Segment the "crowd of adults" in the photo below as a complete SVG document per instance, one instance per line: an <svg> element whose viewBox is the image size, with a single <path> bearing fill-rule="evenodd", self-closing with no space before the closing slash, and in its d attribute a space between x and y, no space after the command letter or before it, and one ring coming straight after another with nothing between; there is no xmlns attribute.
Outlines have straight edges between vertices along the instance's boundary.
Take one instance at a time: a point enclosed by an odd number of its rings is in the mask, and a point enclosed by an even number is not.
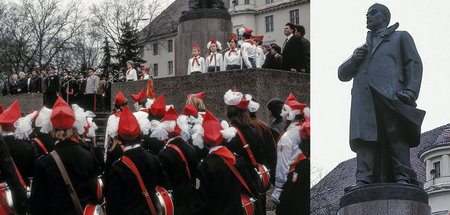
<svg viewBox="0 0 450 215"><path fill-rule="evenodd" d="M88 68L86 72L80 72L76 74L65 69L61 73L56 72L54 68L46 69L34 69L28 74L21 72L12 75L9 84L5 85L2 90L2 95L13 95L29 93L42 93L44 105L51 108L56 101L57 95L61 96L64 100L70 104L77 104L81 107L93 111L110 111L111 85L116 82L136 81L138 74L133 61L127 61L127 70L121 69L117 74L109 73L107 77L97 75L96 70L92 68ZM146 80L151 78L148 72L148 68L141 68L142 74L140 80Z"/></svg>

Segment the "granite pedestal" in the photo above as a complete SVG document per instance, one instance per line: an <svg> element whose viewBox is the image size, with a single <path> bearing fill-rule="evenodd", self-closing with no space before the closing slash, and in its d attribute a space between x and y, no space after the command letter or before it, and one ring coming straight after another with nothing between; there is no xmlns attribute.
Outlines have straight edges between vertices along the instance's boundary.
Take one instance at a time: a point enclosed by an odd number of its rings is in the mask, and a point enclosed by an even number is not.
<svg viewBox="0 0 450 215"><path fill-rule="evenodd" d="M187 67L189 59L192 58L192 49L194 44L198 44L201 50L200 56L205 57L207 53L207 43L213 38L222 44L222 49L227 49L227 42L230 38L232 31L232 24L230 15L226 10L212 9L197 9L192 11L187 12L180 17L178 28L178 35L175 41L175 75L178 76L187 74L188 67Z"/></svg>
<svg viewBox="0 0 450 215"><path fill-rule="evenodd" d="M357 189L346 192L340 200L340 209L337 215L362 215L360 214L369 215L431 215L431 210L428 204L428 196L421 187L410 185L406 185L394 183L376 183L361 187Z"/></svg>

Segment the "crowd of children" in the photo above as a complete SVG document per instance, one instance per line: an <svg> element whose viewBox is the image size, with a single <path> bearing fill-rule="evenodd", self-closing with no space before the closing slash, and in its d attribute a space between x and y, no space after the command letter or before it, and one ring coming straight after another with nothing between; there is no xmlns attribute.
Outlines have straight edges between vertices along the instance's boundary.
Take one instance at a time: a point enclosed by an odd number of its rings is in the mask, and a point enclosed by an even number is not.
<svg viewBox="0 0 450 215"><path fill-rule="evenodd" d="M276 214L309 214L309 139L310 123L309 108L298 102L292 94L281 105L271 101L268 107L275 120L268 125L255 117L260 106L252 96L231 89L224 94L224 104L208 104L225 106L228 121L219 122L203 103L205 93L189 94L183 112L179 115L171 105L166 105L163 95L151 99L144 89L137 94L132 95L134 112L129 108L127 100L120 91L115 98L114 109L107 122L104 147L96 143L95 134L97 127L93 120L94 114L81 108L76 104L69 106L60 96L52 109L44 107L25 116L21 116L19 105L17 101L0 114L1 137L0 142L0 174L2 181L6 181L12 194L15 214L91 214L97 214L105 208L107 214L216 214L266 214L266 193L271 186L276 186L270 201L277 203ZM225 64L216 50L221 44L212 40L207 60L213 63L208 69L215 71ZM0 210L8 210L8 196L0 195ZM281 119L285 124L283 131L271 132L277 129L270 125ZM228 68L234 65L233 60L226 60ZM235 51L229 51L226 55L235 55ZM31 193L27 199L27 189Z"/></svg>

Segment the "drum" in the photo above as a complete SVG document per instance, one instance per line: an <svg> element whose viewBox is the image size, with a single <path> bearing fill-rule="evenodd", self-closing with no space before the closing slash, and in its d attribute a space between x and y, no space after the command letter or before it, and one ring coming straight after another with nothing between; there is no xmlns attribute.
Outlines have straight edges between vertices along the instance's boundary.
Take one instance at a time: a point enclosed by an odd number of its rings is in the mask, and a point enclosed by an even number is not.
<svg viewBox="0 0 450 215"><path fill-rule="evenodd" d="M262 192L265 192L269 190L270 186L270 174L269 169L268 169L263 165L257 164L257 166L255 169L259 177L261 184Z"/></svg>
<svg viewBox="0 0 450 215"><path fill-rule="evenodd" d="M242 206L244 210L244 215L254 215L255 211L255 206L254 204L255 200L247 195L246 193L242 192L241 195L241 200Z"/></svg>
<svg viewBox="0 0 450 215"><path fill-rule="evenodd" d="M104 215L105 213L104 208L100 205L92 205L88 204L85 208L83 214L84 215Z"/></svg>
<svg viewBox="0 0 450 215"><path fill-rule="evenodd" d="M156 190L156 195L157 199L156 206L157 214L160 215L173 215L174 213L174 206L172 200L172 195L163 188L158 186L154 189Z"/></svg>
<svg viewBox="0 0 450 215"><path fill-rule="evenodd" d="M1 183L0 184L0 215L12 215L14 214L13 209L13 201L12 194L10 189L5 182Z"/></svg>

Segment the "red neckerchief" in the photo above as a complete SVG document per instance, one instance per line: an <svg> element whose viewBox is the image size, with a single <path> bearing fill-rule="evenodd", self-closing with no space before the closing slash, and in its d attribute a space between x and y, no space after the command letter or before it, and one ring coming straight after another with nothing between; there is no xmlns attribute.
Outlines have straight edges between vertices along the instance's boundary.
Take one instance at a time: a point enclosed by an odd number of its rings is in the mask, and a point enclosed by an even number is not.
<svg viewBox="0 0 450 215"><path fill-rule="evenodd" d="M114 116L119 117L120 117L121 111L119 110L113 114Z"/></svg>
<svg viewBox="0 0 450 215"><path fill-rule="evenodd" d="M129 75L129 74L131 70L129 69L128 69L126 74Z"/></svg>
<svg viewBox="0 0 450 215"><path fill-rule="evenodd" d="M246 40L248 41L244 41L251 44L251 45L255 45L254 44L252 40Z"/></svg>
<svg viewBox="0 0 450 215"><path fill-rule="evenodd" d="M144 76L146 75L142 75L141 78L141 80L144 80Z"/></svg>
<svg viewBox="0 0 450 215"><path fill-rule="evenodd" d="M235 49L231 49L229 52L229 57L231 53L232 52L238 53L237 52L237 50Z"/></svg>
<svg viewBox="0 0 450 215"><path fill-rule="evenodd" d="M196 62L200 67L200 64L197 57L194 57L194 59L192 63L192 66L194 66L194 62Z"/></svg>
<svg viewBox="0 0 450 215"><path fill-rule="evenodd" d="M212 63L212 60L215 54L213 53L212 52L210 59L210 63Z"/></svg>
<svg viewBox="0 0 450 215"><path fill-rule="evenodd" d="M149 113L148 109L141 109L140 111L144 112Z"/></svg>

